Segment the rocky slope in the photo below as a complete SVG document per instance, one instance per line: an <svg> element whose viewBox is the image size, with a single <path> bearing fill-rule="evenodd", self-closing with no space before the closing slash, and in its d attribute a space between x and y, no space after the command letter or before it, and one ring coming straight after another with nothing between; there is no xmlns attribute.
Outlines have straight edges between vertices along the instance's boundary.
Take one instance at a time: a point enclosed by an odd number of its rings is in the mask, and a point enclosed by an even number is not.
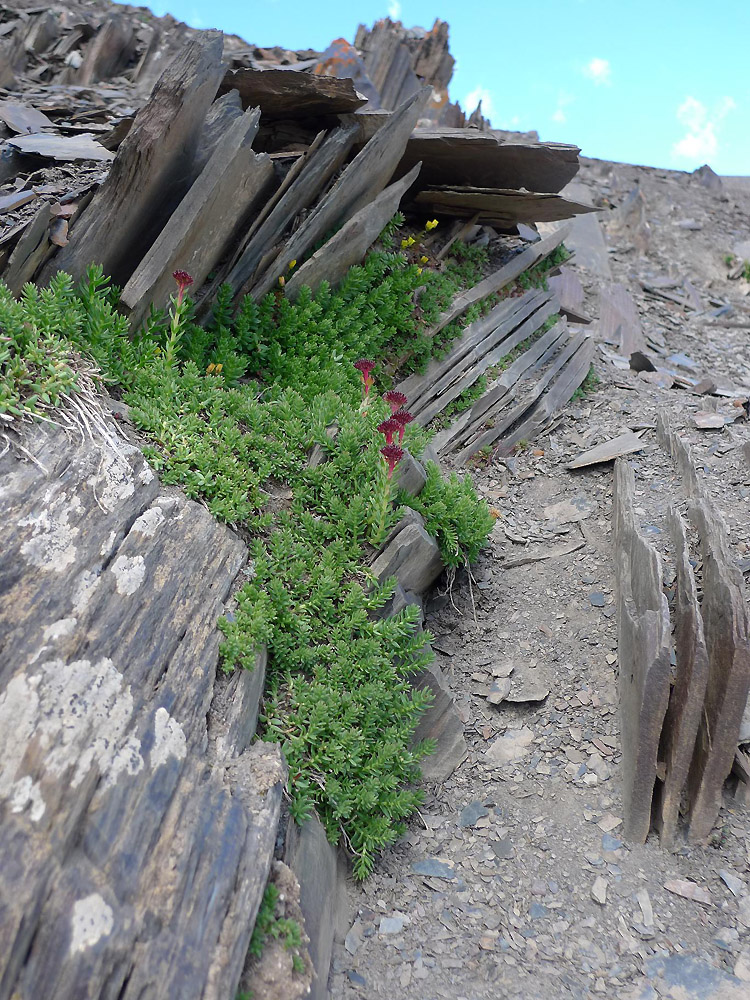
<svg viewBox="0 0 750 1000"><path fill-rule="evenodd" d="M574 268L587 293L582 307L596 318L613 281L627 287L657 360L677 374L658 385L631 369L598 325L597 390L573 402L553 428L508 459L474 470L485 497L502 511L491 546L469 580L464 576L428 603L426 618L441 665L462 710L469 755L448 780L431 785L427 803L404 839L365 886L349 888L356 919L335 951L331 996L555 1000L603 997L625 1000L746 998L750 993L750 833L742 783L727 785L719 818L704 846L678 842L670 853L653 836L641 847L623 838L614 549L611 527L613 474L612 464L569 472L564 465L582 451L627 431L643 434L643 450L632 456L639 523L665 559L665 584L674 580L673 553L666 522L668 507L680 496L676 470L657 442L655 415L662 408L693 451L702 486L728 522L731 552L742 570L748 570L750 475L747 452L750 435L741 406L750 389L748 283L729 279L725 254L743 256L750 215L750 198L743 182L705 183L701 176L585 159L578 179L598 206L607 246L581 236ZM700 430L694 417L704 411L726 415L719 429ZM705 376L715 383L709 394L694 391Z"/></svg>

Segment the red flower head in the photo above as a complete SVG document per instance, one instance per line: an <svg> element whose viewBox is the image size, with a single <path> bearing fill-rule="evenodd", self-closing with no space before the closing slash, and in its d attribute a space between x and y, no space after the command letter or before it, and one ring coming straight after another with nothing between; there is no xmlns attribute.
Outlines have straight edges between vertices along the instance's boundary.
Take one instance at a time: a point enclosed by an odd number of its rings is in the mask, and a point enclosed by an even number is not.
<svg viewBox="0 0 750 1000"><path fill-rule="evenodd" d="M404 453L403 449L397 445L390 443L379 450L388 463L388 479L390 480L396 466L403 457Z"/></svg>
<svg viewBox="0 0 750 1000"><path fill-rule="evenodd" d="M395 390L390 390L383 394L383 399L389 404L392 414L405 406L408 400L404 394Z"/></svg>
<svg viewBox="0 0 750 1000"><path fill-rule="evenodd" d="M373 384L373 379L371 373L376 366L375 362L365 359L360 359L354 362L354 366L361 374L364 390L364 400L368 398L370 388Z"/></svg>
<svg viewBox="0 0 750 1000"><path fill-rule="evenodd" d="M377 430L386 436L386 444L390 446L393 442L393 435L400 429L400 424L392 419L389 418L379 424Z"/></svg>
<svg viewBox="0 0 750 1000"><path fill-rule="evenodd" d="M187 272L183 270L175 270L173 273L173 277L177 283L178 287L177 302L178 305L182 303L183 297L186 289L192 285L194 280L192 276Z"/></svg>
<svg viewBox="0 0 750 1000"><path fill-rule="evenodd" d="M399 445L403 440L405 428L407 424L414 420L413 415L402 409L395 411L390 418L397 423L399 427Z"/></svg>

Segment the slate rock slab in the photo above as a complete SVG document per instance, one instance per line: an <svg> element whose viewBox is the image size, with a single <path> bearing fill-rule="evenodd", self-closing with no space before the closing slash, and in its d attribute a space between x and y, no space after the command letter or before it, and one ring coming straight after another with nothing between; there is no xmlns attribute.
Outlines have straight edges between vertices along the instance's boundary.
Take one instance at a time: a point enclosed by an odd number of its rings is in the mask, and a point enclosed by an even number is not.
<svg viewBox="0 0 750 1000"><path fill-rule="evenodd" d="M411 871L415 874L444 879L449 880L454 880L456 876L453 867L449 864L434 858L431 858L411 864Z"/></svg>
<svg viewBox="0 0 750 1000"><path fill-rule="evenodd" d="M747 984L735 977L699 958L689 954L663 956L647 959L646 970L648 978L656 982L672 995L679 991L684 1000L747 1000Z"/></svg>
<svg viewBox="0 0 750 1000"><path fill-rule="evenodd" d="M120 998L220 998L235 994L273 854L285 773L278 746L259 744L247 750L247 728L229 715L223 744L209 735L220 634L215 625L246 552L243 542L177 491L164 492L139 451L110 431L93 441L51 425L36 425L27 430L22 444L35 462L8 451L0 460L0 887L0 983L18 1000L54 995L59 1000L94 1000L112 992ZM258 711L251 698L243 703L248 713Z"/></svg>
<svg viewBox="0 0 750 1000"><path fill-rule="evenodd" d="M300 881L300 906L305 922L305 929L309 939L309 953L316 973L309 996L313 1000L324 1000L328 997L327 984L333 946L334 935L338 930L343 938L349 923L345 884L345 867L341 856L327 838L324 827L316 815L312 816L300 827L291 820L287 830L284 859Z"/></svg>
<svg viewBox="0 0 750 1000"><path fill-rule="evenodd" d="M473 801L462 809L459 818L459 826L463 828L468 828L474 826L479 819L489 815L489 810L478 801Z"/></svg>
<svg viewBox="0 0 750 1000"><path fill-rule="evenodd" d="M442 571L443 565L438 545L425 529L423 519L415 512L411 512L396 528L373 561L371 568L379 582L395 576L405 591L413 591L418 594L424 593L435 581Z"/></svg>
<svg viewBox="0 0 750 1000"><path fill-rule="evenodd" d="M412 682L417 689L429 689L433 696L433 700L421 717L413 738L414 744L426 739L435 739L437 743L435 751L420 762L420 769L424 778L429 781L443 781L467 758L468 750L464 735L464 728L442 672L437 663L432 663L419 675Z"/></svg>
<svg viewBox="0 0 750 1000"><path fill-rule="evenodd" d="M524 758L530 751L530 746L534 738L534 733L528 726L515 730L509 730L503 735L497 738L488 748L485 754L485 759L489 766L501 767L510 763L516 762Z"/></svg>
<svg viewBox="0 0 750 1000"><path fill-rule="evenodd" d="M8 145L23 154L33 154L61 162L84 161L98 161L107 162L115 159L115 154L96 141L92 134L85 133L72 137L43 133L35 133L6 139Z"/></svg>
<svg viewBox="0 0 750 1000"><path fill-rule="evenodd" d="M243 68L227 72L219 89L220 95L235 89L239 92L244 108L260 107L264 119L307 119L318 116L335 115L352 112L365 104L366 100L358 95L351 80L314 74L298 73L280 69L261 70Z"/></svg>

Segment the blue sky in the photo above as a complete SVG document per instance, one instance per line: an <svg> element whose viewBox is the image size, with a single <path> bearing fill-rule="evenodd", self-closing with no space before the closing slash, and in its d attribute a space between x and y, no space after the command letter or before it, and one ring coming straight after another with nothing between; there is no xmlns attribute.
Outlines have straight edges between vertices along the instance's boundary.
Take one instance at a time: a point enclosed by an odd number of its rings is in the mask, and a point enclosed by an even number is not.
<svg viewBox="0 0 750 1000"><path fill-rule="evenodd" d="M690 171L706 161L721 174L750 174L750 3L746 0L725 0L711 4L703 0L538 0L534 3L400 0L323 0L317 3L290 0L156 0L152 8L157 15L168 12L194 26L220 28L260 45L323 49L337 36L353 40L357 25L389 15L410 26L430 27L436 17L449 21L451 51L457 63L450 89L451 98L469 106L481 95L494 127L538 131L543 140L572 142L582 147L583 155Z"/></svg>

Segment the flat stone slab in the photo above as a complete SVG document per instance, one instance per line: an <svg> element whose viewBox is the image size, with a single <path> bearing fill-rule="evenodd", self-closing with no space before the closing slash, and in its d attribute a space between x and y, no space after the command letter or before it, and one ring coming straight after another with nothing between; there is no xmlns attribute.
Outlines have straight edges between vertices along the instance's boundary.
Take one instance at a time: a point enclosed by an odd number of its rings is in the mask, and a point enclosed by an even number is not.
<svg viewBox="0 0 750 1000"><path fill-rule="evenodd" d="M582 453L567 465L567 469L576 469L591 465L612 461L623 456L640 451L646 446L643 441L635 432L628 432Z"/></svg>
<svg viewBox="0 0 750 1000"><path fill-rule="evenodd" d="M275 69L261 70L242 68L226 73L219 89L220 95L235 89L239 92L244 108L260 107L264 119L307 119L318 116L335 115L353 112L367 102L358 95L351 80L315 74L291 72L287 70Z"/></svg>
<svg viewBox="0 0 750 1000"><path fill-rule="evenodd" d="M747 1000L748 992L748 984L701 959L688 953L648 959L646 963L646 970L649 980L659 983L673 997L679 989L679 995L686 1000Z"/></svg>
<svg viewBox="0 0 750 1000"><path fill-rule="evenodd" d="M504 140L500 135L471 128L417 129L411 137L395 176L406 174L419 160L423 165L419 180L422 185L464 184L481 187L520 189L557 193L575 176L578 170L578 147L559 143L517 143Z"/></svg>
<svg viewBox="0 0 750 1000"><path fill-rule="evenodd" d="M411 871L415 874L444 879L453 881L456 877L454 869L450 864L441 861L437 859L432 858L412 864Z"/></svg>

